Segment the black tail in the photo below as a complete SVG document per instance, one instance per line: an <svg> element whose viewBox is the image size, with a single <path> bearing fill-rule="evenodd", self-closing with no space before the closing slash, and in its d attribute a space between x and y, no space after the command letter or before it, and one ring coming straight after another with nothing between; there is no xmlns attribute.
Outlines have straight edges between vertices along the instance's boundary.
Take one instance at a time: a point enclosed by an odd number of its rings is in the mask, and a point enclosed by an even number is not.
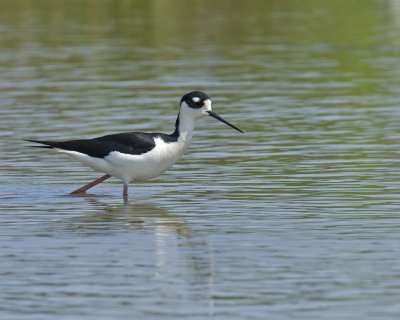
<svg viewBox="0 0 400 320"><path fill-rule="evenodd" d="M42 141L36 140L25 139L24 141L32 142L36 143L43 144L42 146L28 146L28 147L45 148L52 148L56 147L57 143L57 142L46 141Z"/></svg>

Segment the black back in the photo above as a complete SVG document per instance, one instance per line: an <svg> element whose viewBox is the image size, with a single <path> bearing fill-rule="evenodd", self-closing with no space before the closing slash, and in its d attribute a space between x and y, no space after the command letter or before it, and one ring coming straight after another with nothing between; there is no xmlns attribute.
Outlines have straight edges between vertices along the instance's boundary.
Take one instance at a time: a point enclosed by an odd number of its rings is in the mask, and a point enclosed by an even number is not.
<svg viewBox="0 0 400 320"><path fill-rule="evenodd" d="M161 138L167 143L172 143L177 141L179 135L173 134L170 135L161 133L148 133L133 132L129 133L123 133L113 134L91 139L75 140L60 142L49 141L27 140L29 141L39 143L46 145L45 148L56 148L83 153L93 157L103 158L110 154L111 152L116 151L127 154L136 155L142 154L151 151L155 146L154 138Z"/></svg>
<svg viewBox="0 0 400 320"><path fill-rule="evenodd" d="M153 133L148 133L134 132L113 134L91 139L65 141L61 142L33 140L26 140L33 142L43 144L42 148L56 148L83 153L93 157L103 158L110 154L111 152L116 151L127 154L138 155L151 151L155 146L154 138L161 138L164 142L169 143L176 142L179 137L179 114L175 124L175 130L173 134ZM204 101L210 99L208 95L200 91L194 91L182 96L181 103L185 101L190 108L200 108L204 105Z"/></svg>

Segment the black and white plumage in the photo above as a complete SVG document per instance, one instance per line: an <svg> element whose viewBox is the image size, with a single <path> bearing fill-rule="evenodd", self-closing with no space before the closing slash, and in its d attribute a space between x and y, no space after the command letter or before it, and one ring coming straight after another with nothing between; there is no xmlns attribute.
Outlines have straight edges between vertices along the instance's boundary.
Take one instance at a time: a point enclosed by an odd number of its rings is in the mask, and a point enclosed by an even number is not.
<svg viewBox="0 0 400 320"><path fill-rule="evenodd" d="M70 155L82 163L97 171L105 173L106 175L87 185L75 191L74 193L82 192L112 176L121 179L124 185L123 197L128 195L128 182L133 181L144 181L158 176L173 165L176 161L180 159L191 142L195 121L203 116L211 116L241 132L241 130L228 122L211 110L211 98L205 93L198 91L194 91L183 96L180 103L180 107L175 126L175 131L171 134L134 132L113 134L91 139L64 141L60 142L35 140L26 140L28 141L42 144L41 148L50 148Z"/></svg>

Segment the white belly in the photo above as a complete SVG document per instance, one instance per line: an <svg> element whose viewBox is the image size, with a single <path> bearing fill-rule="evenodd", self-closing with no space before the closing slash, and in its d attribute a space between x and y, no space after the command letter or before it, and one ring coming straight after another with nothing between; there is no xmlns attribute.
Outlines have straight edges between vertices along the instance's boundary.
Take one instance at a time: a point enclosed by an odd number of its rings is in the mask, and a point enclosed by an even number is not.
<svg viewBox="0 0 400 320"><path fill-rule="evenodd" d="M124 154L116 151L112 152L104 158L95 158L79 152L62 150L58 149L58 151L69 154L84 164L95 170L109 174L122 180L127 183L131 181L143 181L151 179L158 176L169 168L178 160L182 157L183 153L188 148L188 143L186 143L180 139L176 142L170 143L166 143L160 138L156 138L155 141L156 146L149 152L139 155Z"/></svg>

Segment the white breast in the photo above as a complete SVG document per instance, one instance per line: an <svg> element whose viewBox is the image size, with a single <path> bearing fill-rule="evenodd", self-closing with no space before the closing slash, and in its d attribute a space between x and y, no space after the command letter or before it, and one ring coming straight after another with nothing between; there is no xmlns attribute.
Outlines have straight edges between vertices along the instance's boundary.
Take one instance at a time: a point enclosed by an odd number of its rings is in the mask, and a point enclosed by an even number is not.
<svg viewBox="0 0 400 320"><path fill-rule="evenodd" d="M150 179L158 176L172 166L175 162L181 158L183 153L186 148L186 145L180 141L170 143L166 143L160 138L155 138L154 140L156 145L152 150L141 155L135 155L125 154L115 151L110 153L105 159L113 169L112 175L120 178L125 181L132 181L130 180L142 181Z"/></svg>

